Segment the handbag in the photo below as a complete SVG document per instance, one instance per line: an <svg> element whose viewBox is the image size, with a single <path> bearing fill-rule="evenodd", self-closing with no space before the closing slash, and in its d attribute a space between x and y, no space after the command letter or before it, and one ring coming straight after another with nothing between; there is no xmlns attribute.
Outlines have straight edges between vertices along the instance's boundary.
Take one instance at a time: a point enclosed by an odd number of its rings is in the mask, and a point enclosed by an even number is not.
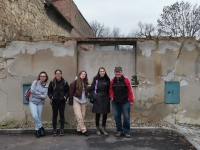
<svg viewBox="0 0 200 150"><path fill-rule="evenodd" d="M25 99L29 102L29 100L31 93L31 86L30 86L27 91L26 90L24 97L25 95ZM37 80L35 85L39 84L38 83L38 80Z"/></svg>
<svg viewBox="0 0 200 150"><path fill-rule="evenodd" d="M98 80L96 80L94 92L94 94L90 93L89 92L88 99L89 97L89 102L93 104L95 100L96 98L97 100L97 91L96 93L97 90Z"/></svg>

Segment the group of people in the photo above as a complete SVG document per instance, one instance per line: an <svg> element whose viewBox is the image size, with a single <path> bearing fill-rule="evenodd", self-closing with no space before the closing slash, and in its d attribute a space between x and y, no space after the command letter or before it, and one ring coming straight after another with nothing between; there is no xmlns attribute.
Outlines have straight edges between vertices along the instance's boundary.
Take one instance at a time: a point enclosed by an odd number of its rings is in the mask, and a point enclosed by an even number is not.
<svg viewBox="0 0 200 150"><path fill-rule="evenodd" d="M115 67L114 74L115 72L115 77L111 81L106 72L105 68L100 67L97 74L94 78L90 88L89 87L88 79L86 71L81 71L78 75L76 79L69 85L67 81L62 77L62 71L58 69L54 72L56 77L47 86L48 77L47 73L43 71L38 76L37 80L34 81L31 86L31 94L29 100L29 104L31 113L35 123L35 136L38 138L45 135L45 131L42 125L41 118L42 111L44 104L45 98L48 96L50 99L50 103L52 106L52 111L53 115L52 120L53 130L53 134L55 137L58 133L60 136L64 135L64 130L65 118L64 113L66 102L69 97L69 105L73 105L74 112L77 122L77 134L88 136L88 132L84 122L84 119L86 111L86 107L88 99L88 95L91 94L94 102L93 105L92 112L95 113L96 135L101 135L102 134L107 135L106 128L107 114L110 113L110 100L111 102L117 129L116 137L120 137L124 134L126 138L130 138L130 106L132 106L134 102L134 95L131 83L128 77L124 76L121 67ZM57 130L57 122L58 112L60 117L60 128L61 129ZM102 125L100 128L100 117L102 114ZM122 123L121 114L123 114L123 121Z"/></svg>

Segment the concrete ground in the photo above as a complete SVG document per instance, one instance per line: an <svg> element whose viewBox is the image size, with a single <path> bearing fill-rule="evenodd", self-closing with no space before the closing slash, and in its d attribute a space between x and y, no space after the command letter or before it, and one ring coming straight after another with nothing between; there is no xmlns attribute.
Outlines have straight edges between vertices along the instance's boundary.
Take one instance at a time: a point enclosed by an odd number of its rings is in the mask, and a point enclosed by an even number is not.
<svg viewBox="0 0 200 150"><path fill-rule="evenodd" d="M13 132L14 130L11 132L1 132L0 137L0 149L11 150L56 150L54 149L63 150L105 150L109 149L122 150L195 150L195 148L189 143L187 141L184 137L171 131L161 130L132 130L131 134L131 138L121 137L115 137L115 132L109 130L110 136L98 136L94 133L94 129L90 131L90 136L86 137L82 135L77 135L75 131L66 130L65 136L59 137L60 136L53 137L51 133L48 133L45 137L37 138L32 134L33 130L28 133Z"/></svg>
<svg viewBox="0 0 200 150"><path fill-rule="evenodd" d="M182 134L187 140L189 142L198 150L200 150L200 126L189 125L185 124L176 124L174 125L173 125L176 130L174 130L178 133Z"/></svg>

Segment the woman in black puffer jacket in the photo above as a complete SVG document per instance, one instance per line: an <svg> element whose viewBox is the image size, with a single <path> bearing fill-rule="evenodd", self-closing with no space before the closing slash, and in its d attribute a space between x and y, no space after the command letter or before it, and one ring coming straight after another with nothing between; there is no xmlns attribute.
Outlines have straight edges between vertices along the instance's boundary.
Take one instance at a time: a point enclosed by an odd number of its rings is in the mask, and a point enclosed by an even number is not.
<svg viewBox="0 0 200 150"><path fill-rule="evenodd" d="M64 80L62 76L62 71L58 69L58 70L55 71L55 78L50 82L48 90L48 97L50 98L53 112L53 116L52 120L53 126L53 133L55 137L57 133L56 126L57 128L57 119L58 113L59 111L60 121L60 125L61 123L60 130L60 136L64 135L64 126L65 120L64 113L66 101L68 97L69 93L69 86L67 82L67 81Z"/></svg>
<svg viewBox="0 0 200 150"><path fill-rule="evenodd" d="M96 132L97 135L101 135L100 129L99 126L100 115L102 114L103 115L102 124L102 131L104 135L108 135L108 134L105 130L106 123L107 119L107 113L110 113L110 100L109 93L110 79L107 74L104 68L102 67L100 67L96 76L94 77L93 82L91 86L91 93L93 97L94 101L92 112L95 113L96 113L95 119L97 131Z"/></svg>

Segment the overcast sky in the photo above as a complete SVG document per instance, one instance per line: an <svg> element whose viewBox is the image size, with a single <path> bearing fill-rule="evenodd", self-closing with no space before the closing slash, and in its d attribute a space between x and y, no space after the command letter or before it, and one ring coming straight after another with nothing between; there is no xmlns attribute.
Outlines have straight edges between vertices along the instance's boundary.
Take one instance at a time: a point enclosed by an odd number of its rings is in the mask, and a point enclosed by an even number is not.
<svg viewBox="0 0 200 150"><path fill-rule="evenodd" d="M78 0L73 0L82 14L88 22L89 23L95 20L101 23L105 23L103 24L111 28L115 27L119 27L121 29L121 33L123 34L127 34L132 31L132 30L137 28L137 24L139 21L147 23L157 24L157 20L162 12L163 7L166 6L170 5L176 2L177 0ZM200 4L200 0L187 0L192 4ZM179 1L179 2L182 0L178 0Z"/></svg>

